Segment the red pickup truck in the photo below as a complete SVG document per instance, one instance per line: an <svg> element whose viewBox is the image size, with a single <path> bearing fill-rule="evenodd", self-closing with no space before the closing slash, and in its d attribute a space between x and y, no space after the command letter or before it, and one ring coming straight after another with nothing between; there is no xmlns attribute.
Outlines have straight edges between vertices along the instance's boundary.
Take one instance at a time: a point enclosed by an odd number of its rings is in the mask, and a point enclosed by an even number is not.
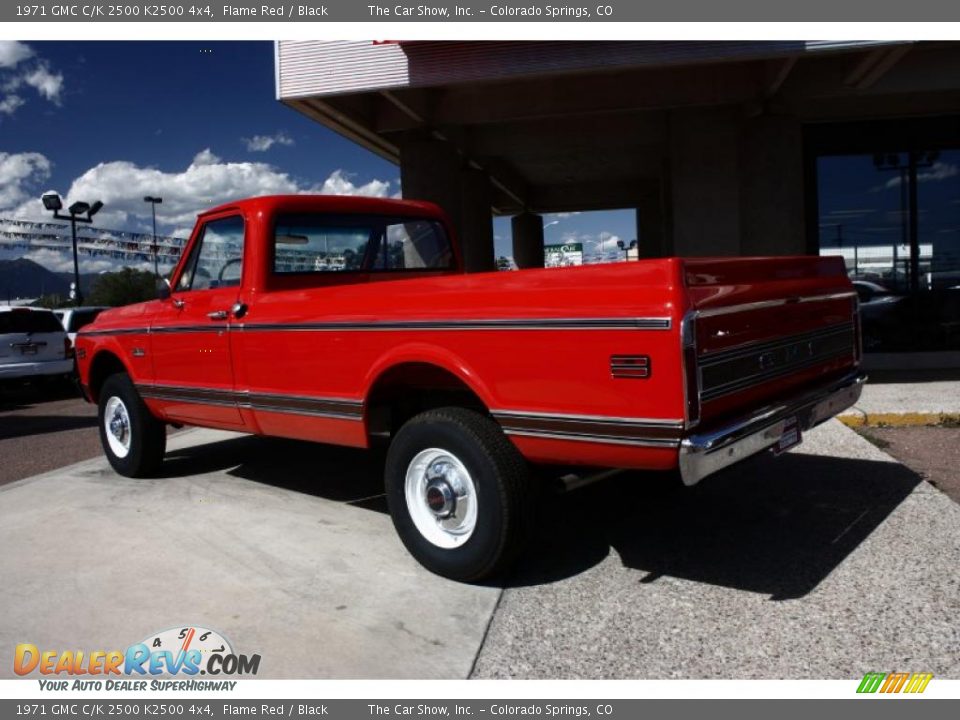
<svg viewBox="0 0 960 720"><path fill-rule="evenodd" d="M118 473L137 477L156 472L165 452L165 424L187 424L365 448L386 441L385 491L396 530L411 553L428 569L451 578L476 581L501 571L521 546L532 503L530 466L544 464L673 470L689 485L750 455L799 443L801 433L856 402L862 386L857 300L840 258L657 259L569 268L464 274L457 245L441 210L429 203L349 197L279 196L242 200L202 213L179 264L156 300L104 312L77 336L78 367L85 396L97 404L104 452Z"/></svg>

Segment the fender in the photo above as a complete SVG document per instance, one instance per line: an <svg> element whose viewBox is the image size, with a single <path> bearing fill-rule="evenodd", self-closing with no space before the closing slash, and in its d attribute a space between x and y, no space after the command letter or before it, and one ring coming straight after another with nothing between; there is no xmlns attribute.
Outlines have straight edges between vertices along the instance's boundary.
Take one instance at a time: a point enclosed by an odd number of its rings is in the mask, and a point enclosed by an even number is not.
<svg viewBox="0 0 960 720"><path fill-rule="evenodd" d="M363 399L366 404L372 390L384 374L396 366L406 363L419 363L435 366L455 376L479 398L487 408L496 407L496 402L488 386L464 359L449 349L428 343L412 342L400 345L381 356L371 367L364 380Z"/></svg>

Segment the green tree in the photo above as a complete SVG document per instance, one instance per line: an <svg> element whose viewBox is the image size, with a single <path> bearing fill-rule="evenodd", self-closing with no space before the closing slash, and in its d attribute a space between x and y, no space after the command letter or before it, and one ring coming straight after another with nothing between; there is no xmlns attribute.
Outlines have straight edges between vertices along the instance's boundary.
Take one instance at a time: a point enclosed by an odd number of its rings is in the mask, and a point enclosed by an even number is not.
<svg viewBox="0 0 960 720"><path fill-rule="evenodd" d="M50 309L56 309L68 306L73 303L58 294L47 294L41 296L34 304L35 307L40 307Z"/></svg>
<svg viewBox="0 0 960 720"><path fill-rule="evenodd" d="M155 276L150 272L128 268L124 268L120 271L102 274L94 282L86 302L91 305L118 306L141 302L156 298L156 283Z"/></svg>

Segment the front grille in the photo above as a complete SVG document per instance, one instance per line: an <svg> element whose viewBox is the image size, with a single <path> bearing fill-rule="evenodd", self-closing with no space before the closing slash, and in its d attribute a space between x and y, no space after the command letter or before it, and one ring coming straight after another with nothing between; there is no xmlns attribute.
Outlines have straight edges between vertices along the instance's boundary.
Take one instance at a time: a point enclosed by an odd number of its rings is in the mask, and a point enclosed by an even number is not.
<svg viewBox="0 0 960 720"><path fill-rule="evenodd" d="M854 322L846 322L822 329L765 342L755 343L703 355L699 361L701 401L709 401L844 355L853 355L856 344Z"/></svg>

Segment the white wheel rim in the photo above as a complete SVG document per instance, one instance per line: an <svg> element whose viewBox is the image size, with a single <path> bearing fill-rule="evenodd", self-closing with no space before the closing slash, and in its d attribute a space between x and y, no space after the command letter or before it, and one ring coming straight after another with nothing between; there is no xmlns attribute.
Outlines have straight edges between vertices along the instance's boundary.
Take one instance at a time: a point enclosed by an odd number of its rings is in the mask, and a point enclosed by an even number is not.
<svg viewBox="0 0 960 720"><path fill-rule="evenodd" d="M477 519L477 498L476 487L468 470L458 458L448 451L436 448L420 451L409 463L405 479L405 499L410 516L421 535L433 545L447 549L462 546L471 536L475 528Z"/></svg>
<svg viewBox="0 0 960 720"><path fill-rule="evenodd" d="M119 397L111 396L106 403L103 419L105 434L110 450L116 457L123 458L129 454L131 442L131 431L129 413L124 403Z"/></svg>

